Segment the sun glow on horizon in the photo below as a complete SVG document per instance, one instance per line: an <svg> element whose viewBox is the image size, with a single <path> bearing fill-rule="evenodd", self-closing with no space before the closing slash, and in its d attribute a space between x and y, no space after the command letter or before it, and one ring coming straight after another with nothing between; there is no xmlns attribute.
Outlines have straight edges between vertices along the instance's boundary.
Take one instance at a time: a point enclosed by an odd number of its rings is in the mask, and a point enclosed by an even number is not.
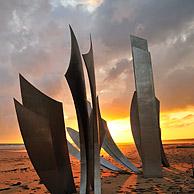
<svg viewBox="0 0 194 194"><path fill-rule="evenodd" d="M130 120L127 116L127 118L125 118L117 120L111 120L107 122L108 127L113 138L115 142L120 143L128 143L128 142L132 143L133 141L133 140L130 124Z"/></svg>
<svg viewBox="0 0 194 194"><path fill-rule="evenodd" d="M161 112L160 117L160 123L161 127L162 137L163 140L184 139L189 139L194 138L194 107L190 107L182 110L171 111L167 112ZM134 143L133 138L131 130L130 120L129 116L124 118L118 119L111 119L107 120L107 124L111 134L116 143ZM18 129L15 129L15 133L12 134L7 137L5 135L2 139L1 137L0 143L23 143L23 141L21 135L18 127ZM72 118L70 119L66 114L65 117L65 126L67 127L71 127L77 130L78 130L78 126L76 118ZM68 141L69 139L71 143L71 137L70 139L67 133Z"/></svg>

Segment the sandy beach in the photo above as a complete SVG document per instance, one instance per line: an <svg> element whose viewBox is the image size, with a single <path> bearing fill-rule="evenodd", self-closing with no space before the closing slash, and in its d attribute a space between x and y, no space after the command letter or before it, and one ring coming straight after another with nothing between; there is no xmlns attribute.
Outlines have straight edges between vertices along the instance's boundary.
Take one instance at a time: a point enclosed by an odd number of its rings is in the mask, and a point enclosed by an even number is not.
<svg viewBox="0 0 194 194"><path fill-rule="evenodd" d="M191 159L190 155L194 156L194 148L176 148L183 144L165 144L164 147L170 163L172 167L168 168L163 168L163 178L151 178L145 179L140 175L136 175L128 171L128 173L124 174L115 173L108 170L103 169L101 174L102 176L102 194L131 193L194 193L194 178L191 177L192 173L191 166ZM19 194L17 193L28 194L36 193L40 194L45 193L49 193L46 189L43 184L41 184L39 179L31 164L27 154L24 149L10 149L6 148L0 150L0 194ZM122 150L126 155L137 167L141 167L141 162L133 144L128 145L119 145ZM72 157L71 156L71 160L73 171L74 177L77 189L79 192L79 185L80 181L79 176L80 171L79 166L79 161ZM125 170L127 170L113 161L107 154L102 151L102 155L107 159Z"/></svg>

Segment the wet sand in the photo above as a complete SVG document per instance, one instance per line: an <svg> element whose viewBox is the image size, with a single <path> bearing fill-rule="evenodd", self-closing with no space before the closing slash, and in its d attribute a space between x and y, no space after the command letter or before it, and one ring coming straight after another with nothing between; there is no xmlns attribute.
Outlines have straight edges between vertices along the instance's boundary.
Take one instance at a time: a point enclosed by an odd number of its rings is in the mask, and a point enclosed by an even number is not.
<svg viewBox="0 0 194 194"><path fill-rule="evenodd" d="M194 148L177 148L177 144L167 145L167 143L164 147L171 166L170 168L163 168L163 178L151 178L145 179L140 175L136 175L132 173L121 174L112 172L108 170L102 170L102 193L106 194L126 193L124 194L134 193L194 193L194 178L189 177L192 175L191 164L191 159L190 155L194 156ZM20 193L25 194L31 194L36 193L40 194L45 193L49 193L46 189L43 184L41 184L38 177L35 172L33 167L30 162L28 156L26 152L19 150L4 150L0 149L0 194L16 194ZM140 167L141 163L138 155L133 144L128 145L120 145L120 147L126 155L136 166ZM80 181L79 176L80 171L79 166L79 161L72 157L71 158L72 168L77 190L79 191L79 185ZM106 153L102 152L103 157L107 159L125 170L125 169L112 160Z"/></svg>

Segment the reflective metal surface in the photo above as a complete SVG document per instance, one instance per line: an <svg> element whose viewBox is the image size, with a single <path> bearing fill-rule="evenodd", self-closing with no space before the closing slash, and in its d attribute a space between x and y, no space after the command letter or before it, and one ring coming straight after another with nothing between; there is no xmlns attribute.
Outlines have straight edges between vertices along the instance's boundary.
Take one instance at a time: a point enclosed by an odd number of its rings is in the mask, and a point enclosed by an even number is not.
<svg viewBox="0 0 194 194"><path fill-rule="evenodd" d="M92 180L91 184L94 190L94 193L97 194L101 194L101 186L100 167L100 144L99 129L99 125L98 112L96 96L96 89L95 72L94 65L93 50L91 36L90 38L90 48L88 52L88 53L82 55L85 63L89 80L91 94L92 100L92 111L90 117L90 141L89 139L90 147L92 148L89 153L91 154L90 159L92 162L91 171L94 172L90 175L92 176L91 179Z"/></svg>
<svg viewBox="0 0 194 194"><path fill-rule="evenodd" d="M80 151L75 147L68 141L67 142L68 148L70 155L74 156L76 159L80 160Z"/></svg>
<svg viewBox="0 0 194 194"><path fill-rule="evenodd" d="M142 161L141 143L141 139L140 124L138 111L137 100L137 95L136 90L133 95L133 96L130 109L130 117L131 129L133 136L134 141L139 155Z"/></svg>
<svg viewBox="0 0 194 194"><path fill-rule="evenodd" d="M135 91L133 96L131 105L130 114L131 128L134 139L138 152L141 158L141 152L140 137L141 139L140 131L140 127L138 111L137 100L137 95L136 91ZM170 166L166 156L164 150L162 143L161 137L160 120L160 115L159 117L160 111L160 103L158 99L156 97L156 106L157 112L158 126L161 150L161 155L162 163L164 167L168 167Z"/></svg>
<svg viewBox="0 0 194 194"><path fill-rule="evenodd" d="M69 156L67 145L65 130L64 117L63 112L62 103L58 102L47 96L37 89L31 84L21 75L19 76L20 80L20 83L22 100L23 104L25 107L41 116L42 116L48 119L50 126L51 133L53 144L53 150L55 154L56 161L58 170L62 175L61 180L65 178L65 182L68 183L68 186L73 188L75 187L74 183Z"/></svg>
<svg viewBox="0 0 194 194"><path fill-rule="evenodd" d="M167 158L165 153L164 150L161 138L161 134L160 121L160 102L156 97L156 103L157 113L158 123L159 135L160 141L161 151L161 155L162 163L164 167L170 167L170 165Z"/></svg>
<svg viewBox="0 0 194 194"><path fill-rule="evenodd" d="M141 173L138 168L135 167L126 157L121 151L116 144L112 138L112 137L107 126L106 120L102 119L100 111L99 103L99 99L97 97L97 103L99 118L100 133L100 137L101 141L100 141L104 150L116 161L122 165L136 173ZM89 110L92 110L91 106L88 106Z"/></svg>
<svg viewBox="0 0 194 194"><path fill-rule="evenodd" d="M101 166L107 169L118 172L123 172L123 170L117 167L102 157L100 157L100 162ZM77 147L80 147L79 136L79 132L71 128L67 127L67 130L74 143L75 143Z"/></svg>
<svg viewBox="0 0 194 194"><path fill-rule="evenodd" d="M104 122L101 116L100 106L99 101L99 97L97 97L97 108L98 112L99 126L100 141L100 148L101 148L104 141L104 139L106 135L107 132L104 127Z"/></svg>
<svg viewBox="0 0 194 194"><path fill-rule="evenodd" d="M158 122L156 109L156 105L154 88L152 68L151 59L150 53L148 52L147 45L147 41L143 39L133 36L131 36L131 43L133 59L134 74L135 78L135 83L137 94L138 113L139 115L140 131L141 139L140 137L141 152L143 167L143 171L144 177L162 177L161 160L161 149L158 126Z"/></svg>
<svg viewBox="0 0 194 194"><path fill-rule="evenodd" d="M105 129L106 133L103 144L102 145L103 149L116 161L124 166L129 169L136 173L140 173L139 169L134 166L122 152L118 147L114 141L109 131L106 121L102 119L102 126L104 131Z"/></svg>
<svg viewBox="0 0 194 194"><path fill-rule="evenodd" d="M90 143L91 141L89 123L89 118L87 108L87 102L86 91L85 82L82 63L81 56L78 44L75 36L70 26L71 40L71 56L69 66L65 76L67 80L73 99L76 111L78 123L80 140L81 164L81 173L80 190L80 194L83 194L90 193L90 188L92 172L91 170L92 162L90 159L90 148L91 150Z"/></svg>
<svg viewBox="0 0 194 194"><path fill-rule="evenodd" d="M53 146L53 137L51 131L51 126L48 118L47 118L28 109L15 100L14 100L18 121L26 149L28 153L30 159L36 171L40 178L42 183L46 186L50 193L55 194L63 193L64 194L71 194L76 192L75 185L74 186L73 176L67 178L67 173L65 170L69 171L69 166L65 166L65 163L63 163L63 167L59 166ZM64 156L64 151L63 154Z"/></svg>

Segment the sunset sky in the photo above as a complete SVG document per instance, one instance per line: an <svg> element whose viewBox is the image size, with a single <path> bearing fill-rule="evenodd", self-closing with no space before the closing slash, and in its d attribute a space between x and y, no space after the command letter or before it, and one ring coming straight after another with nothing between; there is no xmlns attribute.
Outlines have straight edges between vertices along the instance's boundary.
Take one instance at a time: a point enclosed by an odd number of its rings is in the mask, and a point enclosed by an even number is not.
<svg viewBox="0 0 194 194"><path fill-rule="evenodd" d="M97 87L102 115L107 121L111 132L116 142L132 142L129 114L130 105L134 88L134 80L129 35L133 34L147 39L152 57L156 95L161 102L161 126L163 139L173 139L194 138L194 10L194 0L180 0L78 0L33 0L29 1L23 0L1 0L0 5L0 118L0 143L21 143L22 141L13 104L13 96L21 102L18 74L19 72L36 87L51 97L63 103L64 108L65 124L77 129L76 116L71 94L64 76L69 64L70 54L70 35L68 24L73 28L79 43L81 53L86 53L89 48L89 36L91 32L93 42ZM85 73L88 99L91 100L87 77Z"/></svg>

